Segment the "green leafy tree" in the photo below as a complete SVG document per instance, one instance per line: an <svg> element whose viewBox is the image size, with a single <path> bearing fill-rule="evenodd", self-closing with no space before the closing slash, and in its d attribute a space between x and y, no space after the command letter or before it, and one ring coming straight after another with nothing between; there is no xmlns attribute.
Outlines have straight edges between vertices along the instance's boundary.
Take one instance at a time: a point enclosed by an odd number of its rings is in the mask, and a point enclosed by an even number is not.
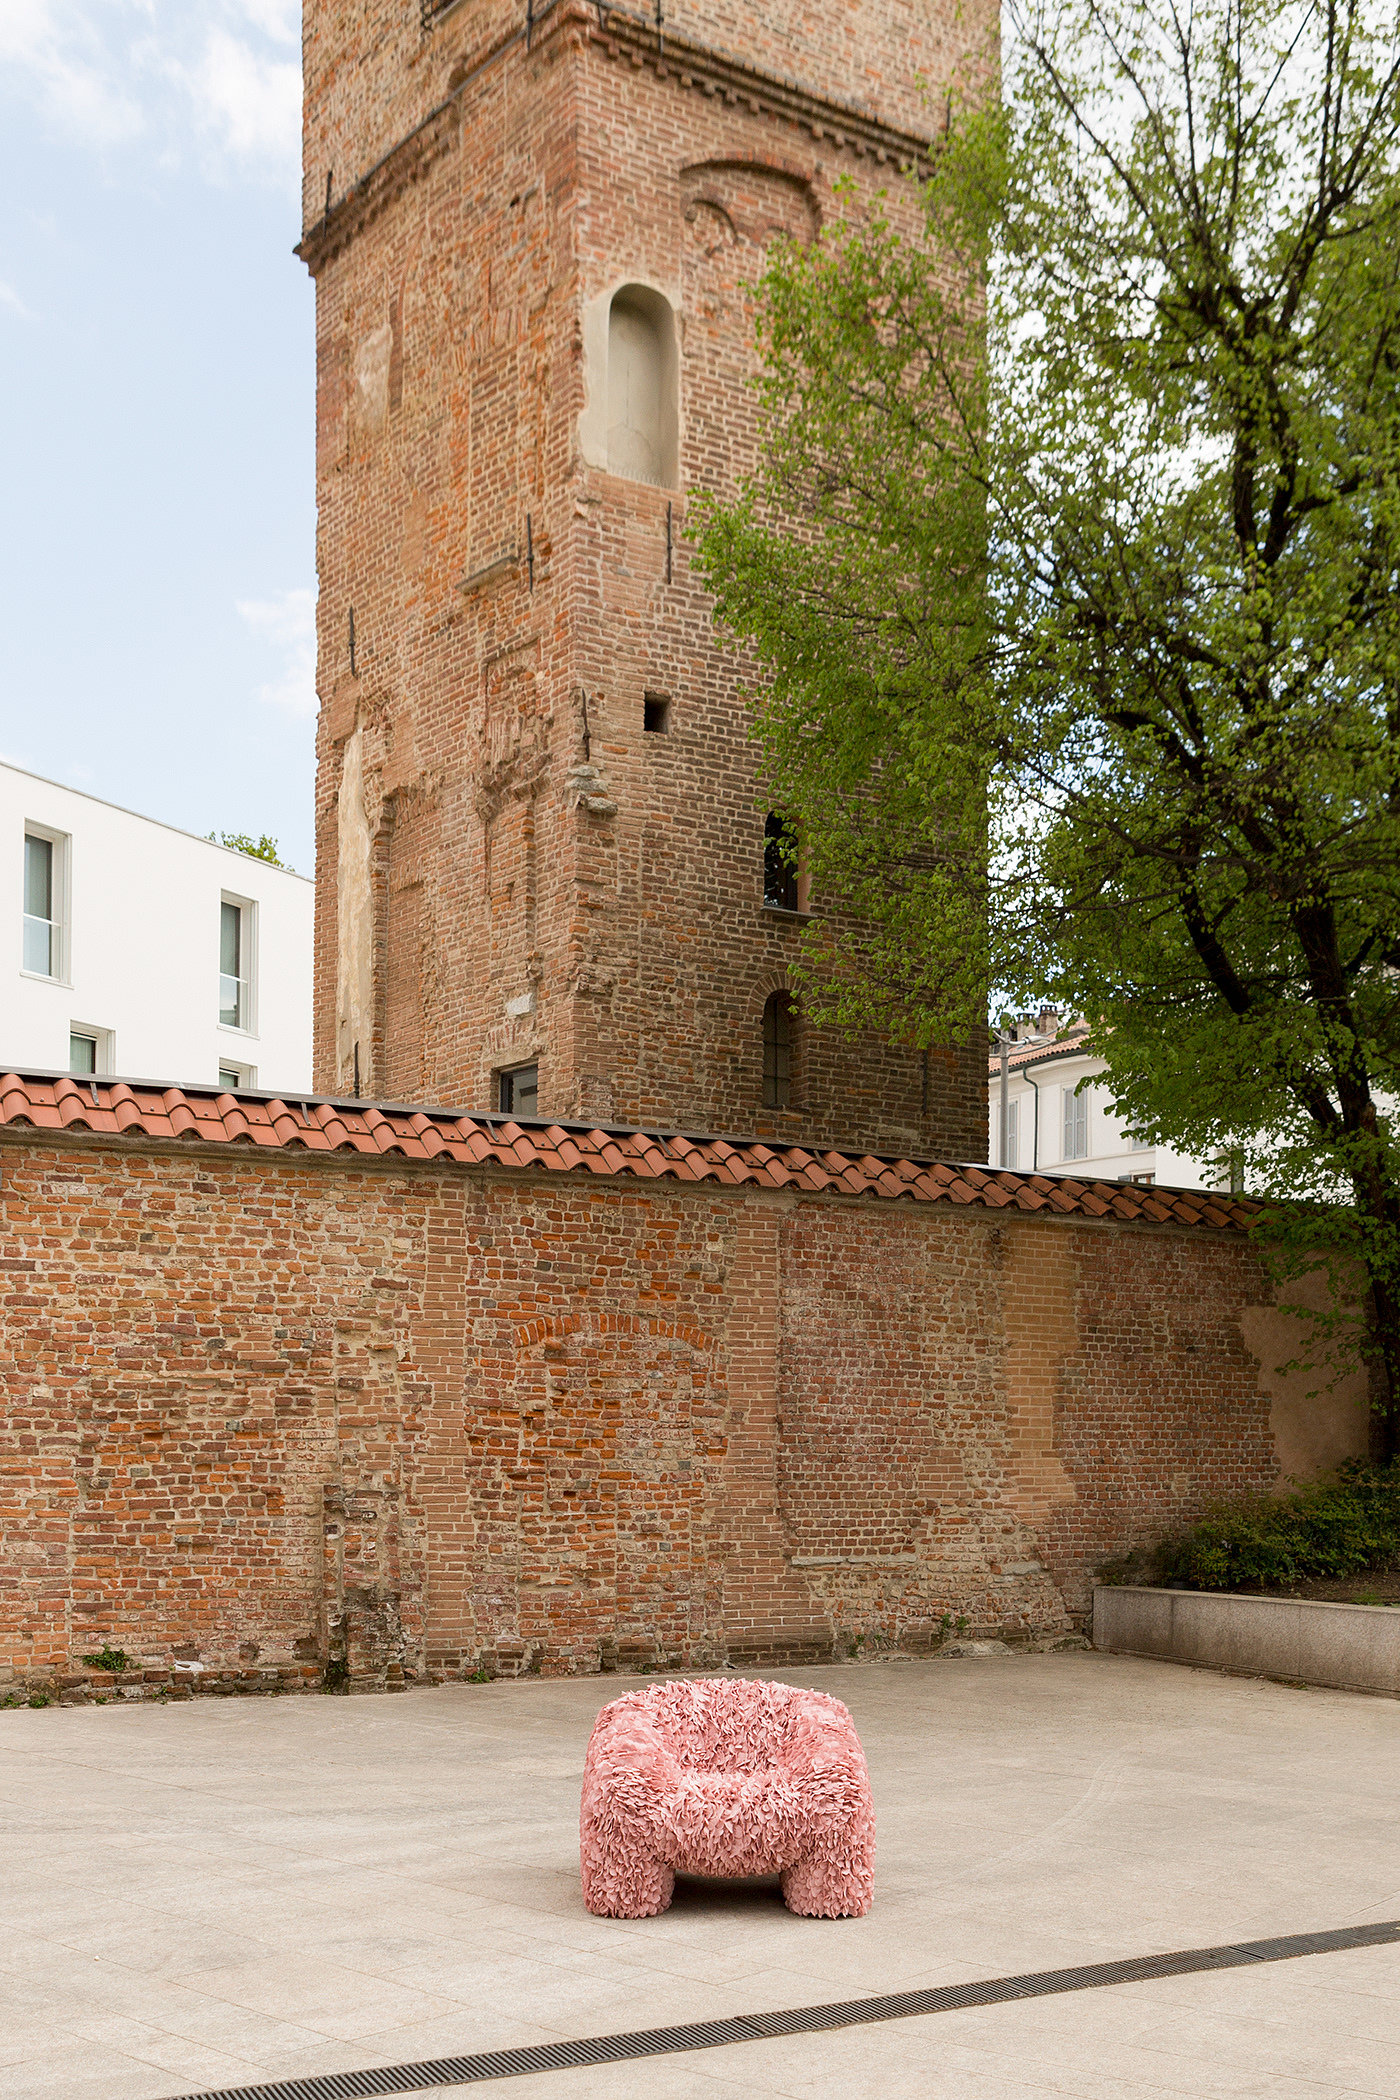
<svg viewBox="0 0 1400 2100"><path fill-rule="evenodd" d="M1361 1262L1370 1288L1363 1315L1386 1376L1390 1449L1400 1393L1400 1152L1391 1113L1400 1078L1400 87L1393 8L1255 0L1074 1L1038 12L1012 3L1005 105L954 95L929 167L810 246L777 249L757 291L764 442L759 471L736 495L699 504L698 557L726 626L759 663L753 706L771 793L800 829L823 918L807 934L804 999L819 1019L926 1042L964 1038L985 1013L984 994L1087 1011L1117 1105L1140 1134L1207 1157L1237 1154L1264 1196L1326 1202L1275 1206L1269 1226L1284 1254Z"/></svg>
<svg viewBox="0 0 1400 2100"><path fill-rule="evenodd" d="M211 832L207 836L211 842L218 843L227 848L281 867L287 865L279 857L277 840L267 835L255 838L249 834Z"/></svg>

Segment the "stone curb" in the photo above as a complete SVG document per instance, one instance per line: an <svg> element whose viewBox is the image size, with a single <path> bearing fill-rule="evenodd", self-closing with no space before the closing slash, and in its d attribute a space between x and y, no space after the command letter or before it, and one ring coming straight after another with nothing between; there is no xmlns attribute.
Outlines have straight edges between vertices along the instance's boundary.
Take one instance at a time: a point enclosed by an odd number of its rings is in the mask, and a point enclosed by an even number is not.
<svg viewBox="0 0 1400 2100"><path fill-rule="evenodd" d="M1096 1585L1094 1593L1094 1647L1104 1651L1145 1656L1289 1683L1400 1697L1400 1609L1289 1598L1273 1598L1136 1586Z"/></svg>

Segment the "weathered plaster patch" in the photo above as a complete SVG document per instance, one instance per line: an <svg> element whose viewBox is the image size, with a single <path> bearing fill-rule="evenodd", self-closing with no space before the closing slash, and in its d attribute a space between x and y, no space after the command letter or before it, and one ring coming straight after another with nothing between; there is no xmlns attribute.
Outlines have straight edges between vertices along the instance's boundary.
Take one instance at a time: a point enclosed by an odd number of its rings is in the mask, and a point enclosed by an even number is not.
<svg viewBox="0 0 1400 2100"><path fill-rule="evenodd" d="M1077 1352L1080 1343L1076 1309L1077 1275L1075 1253L1066 1236L1054 1230L1004 1233L1001 1274L1005 1344L1005 1376L1009 1427L1016 1455L1015 1481L1022 1518L1033 1532L1040 1527L1049 1508L1077 1500L1076 1485L1054 1450L1060 1367Z"/></svg>
<svg viewBox="0 0 1400 2100"><path fill-rule="evenodd" d="M1370 1424L1368 1380L1365 1365L1341 1360L1328 1365L1316 1349L1312 1325L1304 1315L1283 1313L1277 1305L1255 1305L1241 1311L1240 1328L1245 1345L1258 1362L1260 1387L1270 1400L1270 1423L1278 1456L1279 1486L1331 1470L1347 1457L1364 1457L1369 1449ZM1325 1271L1320 1270L1285 1287L1287 1299L1318 1311L1326 1306L1329 1288ZM1316 1364L1285 1368L1295 1361L1316 1354Z"/></svg>
<svg viewBox="0 0 1400 2100"><path fill-rule="evenodd" d="M337 1084L342 1093L354 1086L355 1046L359 1043L361 1087L369 1081L372 1022L373 912L371 882L371 836L364 798L362 730L358 725L345 743L338 806L338 889Z"/></svg>
<svg viewBox="0 0 1400 2100"><path fill-rule="evenodd" d="M381 429L388 416L393 334L392 325L387 322L361 342L355 353L354 364L358 408L364 424L371 430Z"/></svg>

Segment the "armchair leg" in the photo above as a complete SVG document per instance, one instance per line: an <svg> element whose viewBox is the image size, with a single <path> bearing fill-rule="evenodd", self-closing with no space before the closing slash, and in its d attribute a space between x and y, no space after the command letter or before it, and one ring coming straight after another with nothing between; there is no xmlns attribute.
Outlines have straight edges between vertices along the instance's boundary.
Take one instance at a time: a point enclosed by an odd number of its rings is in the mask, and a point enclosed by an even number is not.
<svg viewBox="0 0 1400 2100"><path fill-rule="evenodd" d="M806 1856L783 1871L780 1878L783 1898L788 1909L795 1914L814 1917L864 1916L870 1909L873 1898L873 1846L854 1848L835 1857Z"/></svg>
<svg viewBox="0 0 1400 2100"><path fill-rule="evenodd" d="M606 1839L596 1826L584 1829L581 1861L583 1894L587 1910L596 1915L623 1918L640 1918L658 1915L670 1907L674 1885L674 1871L624 1834L613 1832Z"/></svg>

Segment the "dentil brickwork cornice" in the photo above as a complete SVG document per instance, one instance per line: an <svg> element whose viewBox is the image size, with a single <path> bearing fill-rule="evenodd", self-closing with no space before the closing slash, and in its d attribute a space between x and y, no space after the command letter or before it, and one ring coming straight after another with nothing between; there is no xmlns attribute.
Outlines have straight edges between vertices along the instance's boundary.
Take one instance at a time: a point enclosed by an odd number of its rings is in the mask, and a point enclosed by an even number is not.
<svg viewBox="0 0 1400 2100"><path fill-rule="evenodd" d="M453 87L451 94L336 200L294 249L314 276L458 142L462 97L473 83L517 48L538 49L566 32L579 36L609 61L646 69L704 97L792 124L827 146L899 171L909 171L928 155L932 139L893 128L859 107L819 94L795 80L767 73L721 51L668 33L664 26L622 9L589 4L589 0L556 0L484 55Z"/></svg>

